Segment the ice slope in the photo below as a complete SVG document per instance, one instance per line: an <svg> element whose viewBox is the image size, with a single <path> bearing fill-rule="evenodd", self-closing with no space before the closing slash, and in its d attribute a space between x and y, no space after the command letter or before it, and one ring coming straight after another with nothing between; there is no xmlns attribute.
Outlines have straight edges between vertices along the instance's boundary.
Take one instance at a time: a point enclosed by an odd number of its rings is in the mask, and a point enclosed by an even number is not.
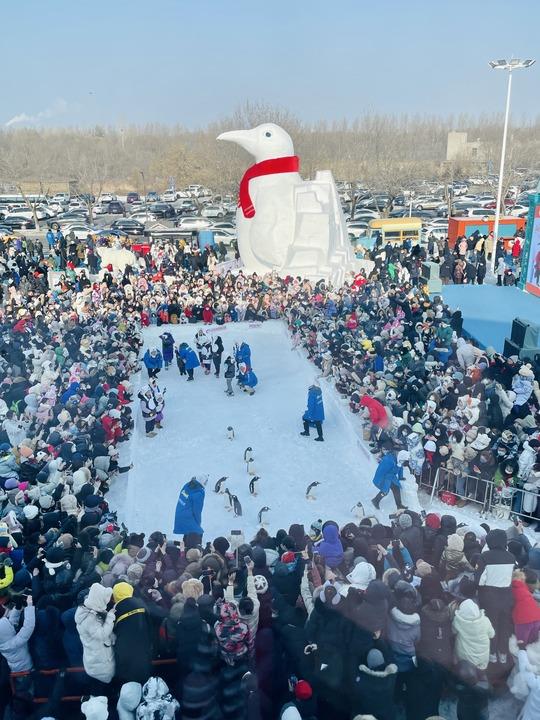
<svg viewBox="0 0 540 720"><path fill-rule="evenodd" d="M135 466L128 476L119 476L111 489L110 501L128 527L147 532L159 529L172 533L175 506L180 488L192 475L209 474L203 516L203 525L207 539L228 533L232 529L243 529L247 538L258 529L257 514L264 505L271 508L264 518L273 531L299 521L308 527L316 518L335 519L339 524L355 519L351 509L359 499L368 500L373 494L371 484L375 463L358 441L359 436L346 407L330 385L322 383L326 417L324 425L325 443L298 435L302 429L301 417L306 407L307 388L317 374L317 368L298 351L293 350L284 324L280 321L270 321L260 325L242 323L215 328L225 346L224 359L235 343L245 340L251 345L253 368L259 379L255 394L250 397L235 388L235 397L224 394L225 381L196 369L193 383L180 376L175 365L160 374L160 385L167 388L164 427L155 438L146 438L137 402L133 405L137 424L131 443L131 459ZM213 492L214 482L224 474L230 478L225 484L241 501L243 516L236 518L225 509L225 497ZM249 494L249 478L242 458L247 445L253 448L256 474L260 476L256 498ZM193 342L198 326L166 326L178 342ZM144 331L146 346L161 345L159 338L162 328L152 327ZM307 484L319 480L314 502L304 498ZM226 430L230 424L234 429L236 439L228 441ZM146 383L146 371L142 369L139 384Z"/></svg>

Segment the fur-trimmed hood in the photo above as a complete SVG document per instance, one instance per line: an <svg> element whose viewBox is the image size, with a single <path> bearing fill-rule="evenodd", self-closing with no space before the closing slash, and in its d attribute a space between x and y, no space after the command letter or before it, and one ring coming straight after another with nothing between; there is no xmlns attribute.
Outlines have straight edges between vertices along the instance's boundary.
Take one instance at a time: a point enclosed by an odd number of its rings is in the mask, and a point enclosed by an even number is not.
<svg viewBox="0 0 540 720"><path fill-rule="evenodd" d="M397 664L389 663L384 670L379 671L371 669L365 665L361 664L359 667L359 671L369 676L379 678L383 678L398 672Z"/></svg>
<svg viewBox="0 0 540 720"><path fill-rule="evenodd" d="M401 623L407 625L414 626L420 624L420 617L418 613L406 614L404 613L395 606L390 612L392 619L397 623Z"/></svg>

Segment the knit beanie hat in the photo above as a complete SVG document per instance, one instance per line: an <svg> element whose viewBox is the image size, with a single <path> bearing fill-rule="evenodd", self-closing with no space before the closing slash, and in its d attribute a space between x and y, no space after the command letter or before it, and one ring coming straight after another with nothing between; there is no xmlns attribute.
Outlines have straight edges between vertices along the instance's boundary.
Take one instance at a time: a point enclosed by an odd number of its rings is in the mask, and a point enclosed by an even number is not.
<svg viewBox="0 0 540 720"><path fill-rule="evenodd" d="M77 500L75 495L69 494L63 496L60 501L61 510L65 512L69 515L77 515L78 513Z"/></svg>
<svg viewBox="0 0 540 720"><path fill-rule="evenodd" d="M400 528L404 530L412 527L413 521L412 523L412 518L409 513L404 512L399 515L398 520L398 524Z"/></svg>
<svg viewBox="0 0 540 720"><path fill-rule="evenodd" d="M425 521L425 525L431 529L436 530L440 529L441 525L441 519L439 515L435 513L430 513L426 515Z"/></svg>
<svg viewBox="0 0 540 720"><path fill-rule="evenodd" d="M24 517L28 520L32 520L36 518L37 517L39 513L39 509L34 505L26 505L23 509L23 513Z"/></svg>
<svg viewBox="0 0 540 720"><path fill-rule="evenodd" d="M367 664L370 669L375 670L385 665L384 657L381 651L373 647L368 653L367 658Z"/></svg>
<svg viewBox="0 0 540 720"><path fill-rule="evenodd" d="M455 533L448 536L447 543L448 548L452 550L459 551L463 551L464 547L464 541L462 537L456 533Z"/></svg>
<svg viewBox="0 0 540 720"><path fill-rule="evenodd" d="M125 582L119 582L114 585L112 594L115 603L118 603L123 600L129 598L133 597L133 587L129 583Z"/></svg>
<svg viewBox="0 0 540 720"><path fill-rule="evenodd" d="M305 701L311 698L313 693L311 685L305 680L299 680L294 687L294 693L297 700Z"/></svg>
<svg viewBox="0 0 540 720"><path fill-rule="evenodd" d="M137 584L141 580L144 569L142 565L136 562L127 567L126 575L130 584Z"/></svg>
<svg viewBox="0 0 540 720"><path fill-rule="evenodd" d="M428 563L421 559L416 562L416 573L418 577L422 578L430 574L433 570L432 566Z"/></svg>
<svg viewBox="0 0 540 720"><path fill-rule="evenodd" d="M191 548L186 552L186 556L185 556L188 563L196 563L201 559L202 555L200 550L196 548Z"/></svg>

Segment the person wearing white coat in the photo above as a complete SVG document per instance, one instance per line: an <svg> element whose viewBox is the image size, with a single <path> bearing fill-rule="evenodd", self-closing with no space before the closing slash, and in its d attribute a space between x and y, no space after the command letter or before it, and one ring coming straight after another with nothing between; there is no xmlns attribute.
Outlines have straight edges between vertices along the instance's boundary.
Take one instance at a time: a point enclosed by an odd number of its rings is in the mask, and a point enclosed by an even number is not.
<svg viewBox="0 0 540 720"><path fill-rule="evenodd" d="M526 650L519 650L518 655L518 662L519 672L524 679L529 689L529 693L519 716L517 720L538 720L540 717L540 676L534 673L529 662Z"/></svg>
<svg viewBox="0 0 540 720"><path fill-rule="evenodd" d="M83 663L85 671L89 676L105 683L110 683L115 674L114 645L115 637L113 632L115 617L115 612L114 608L106 610L112 595L112 588L107 588L95 582L90 588L89 593L82 606L78 607L75 614L75 620L83 648Z"/></svg>
<svg viewBox="0 0 540 720"><path fill-rule="evenodd" d="M518 477L523 480L527 480L535 464L536 460L537 448L532 448L528 441L523 442L523 449L518 458Z"/></svg>
<svg viewBox="0 0 540 720"><path fill-rule="evenodd" d="M136 682L126 682L122 686L117 704L117 711L119 720L136 720L136 710L140 703L142 695L142 687L140 683Z"/></svg>
<svg viewBox="0 0 540 720"><path fill-rule="evenodd" d="M480 670L486 670L489 664L490 650L490 641L495 634L492 624L484 613L472 599L467 599L461 603L455 614L452 625L453 632L456 636L455 647L455 653L457 661L467 661Z"/></svg>
<svg viewBox="0 0 540 720"><path fill-rule="evenodd" d="M456 355L461 368L465 370L470 366L474 365L476 356L475 350L472 344L460 336L457 341L457 346Z"/></svg>

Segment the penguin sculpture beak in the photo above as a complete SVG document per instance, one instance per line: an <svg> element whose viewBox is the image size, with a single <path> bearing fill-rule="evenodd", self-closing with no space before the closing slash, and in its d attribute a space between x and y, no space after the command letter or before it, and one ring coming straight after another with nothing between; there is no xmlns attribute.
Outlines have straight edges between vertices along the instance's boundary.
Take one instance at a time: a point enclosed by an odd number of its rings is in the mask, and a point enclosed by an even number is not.
<svg viewBox="0 0 540 720"><path fill-rule="evenodd" d="M230 131L222 133L217 137L217 140L236 143L250 153L254 154L256 139L254 136L253 130L239 130L237 131Z"/></svg>

